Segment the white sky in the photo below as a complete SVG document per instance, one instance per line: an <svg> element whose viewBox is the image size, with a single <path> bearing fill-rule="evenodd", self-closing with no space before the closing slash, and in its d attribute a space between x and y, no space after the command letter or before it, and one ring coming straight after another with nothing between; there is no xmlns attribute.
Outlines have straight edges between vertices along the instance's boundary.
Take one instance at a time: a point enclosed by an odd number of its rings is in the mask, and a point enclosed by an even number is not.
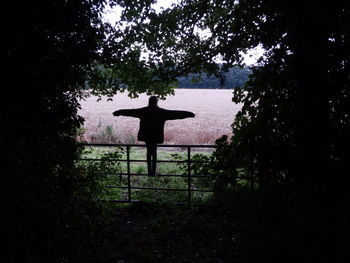
<svg viewBox="0 0 350 263"><path fill-rule="evenodd" d="M259 46L250 50L248 53L243 55L244 60L243 61L247 66L252 65L256 63L259 58L263 55L264 50ZM108 22L113 25L114 24L118 21L121 15L121 11L123 10L117 6L113 8L106 8L103 18L106 22ZM154 9L159 12L163 9L170 8L173 3L177 3L177 1L175 0L160 0L162 1L157 1L157 3L153 5Z"/></svg>

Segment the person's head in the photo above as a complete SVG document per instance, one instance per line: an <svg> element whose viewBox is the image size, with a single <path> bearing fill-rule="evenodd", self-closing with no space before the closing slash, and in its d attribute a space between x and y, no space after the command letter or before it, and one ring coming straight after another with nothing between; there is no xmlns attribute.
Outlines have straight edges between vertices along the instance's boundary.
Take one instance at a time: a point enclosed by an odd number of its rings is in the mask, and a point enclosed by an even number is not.
<svg viewBox="0 0 350 263"><path fill-rule="evenodd" d="M152 107L157 107L158 99L156 96L151 96L149 99L149 105L147 106Z"/></svg>

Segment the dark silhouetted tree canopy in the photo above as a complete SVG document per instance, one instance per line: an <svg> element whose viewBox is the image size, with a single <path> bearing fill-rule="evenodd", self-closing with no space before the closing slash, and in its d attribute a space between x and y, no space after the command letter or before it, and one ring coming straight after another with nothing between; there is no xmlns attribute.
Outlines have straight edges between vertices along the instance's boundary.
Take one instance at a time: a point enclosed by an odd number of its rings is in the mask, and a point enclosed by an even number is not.
<svg viewBox="0 0 350 263"><path fill-rule="evenodd" d="M51 1L6 1L2 7L4 12L12 14L4 25L3 41L5 52L5 80L3 80L0 124L1 128L0 144L1 148L1 197L2 203L1 210L3 247L2 262L61 262L70 257L82 253L76 241L79 225L83 228L87 226L87 221L81 216L88 207L89 203L83 204L85 197L78 191L85 183L74 167L73 160L77 158L76 131L83 119L77 115L79 94L79 88L93 72L92 65L101 58L100 47L105 35L100 19L100 13L104 1Z"/></svg>

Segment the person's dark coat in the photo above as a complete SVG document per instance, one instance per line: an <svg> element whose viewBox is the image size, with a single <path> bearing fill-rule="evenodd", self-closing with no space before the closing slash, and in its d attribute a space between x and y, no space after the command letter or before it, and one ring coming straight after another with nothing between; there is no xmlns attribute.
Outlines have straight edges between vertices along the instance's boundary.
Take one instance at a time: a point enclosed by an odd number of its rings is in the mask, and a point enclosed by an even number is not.
<svg viewBox="0 0 350 263"><path fill-rule="evenodd" d="M115 116L120 116L118 115L126 116L135 117L140 119L140 126L138 134L138 141L144 141L147 143L164 143L164 129L165 121L169 120L182 119L196 116L191 112L187 111L169 110L157 107L146 107L135 109L125 109L116 111L112 114Z"/></svg>

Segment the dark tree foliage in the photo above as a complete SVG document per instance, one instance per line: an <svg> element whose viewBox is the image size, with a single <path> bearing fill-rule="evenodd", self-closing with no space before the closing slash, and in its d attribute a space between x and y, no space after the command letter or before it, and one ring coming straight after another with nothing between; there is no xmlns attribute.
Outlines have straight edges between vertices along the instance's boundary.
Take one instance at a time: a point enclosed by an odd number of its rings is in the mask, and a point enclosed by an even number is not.
<svg viewBox="0 0 350 263"><path fill-rule="evenodd" d="M348 182L341 170L349 160L344 150L349 144L349 139L344 135L350 132L349 112L344 105L349 102L349 32L349 5L337 1L330 3L310 1L305 1L297 5L293 2L280 3L276 1L243 1L237 11L252 12L241 19L243 24L253 23L258 26L237 31L248 36L254 34L268 52L267 59L254 69L250 82L246 84L247 97L238 91L233 100L244 103L244 107L234 125L234 134L240 134L241 138L234 138L234 144L246 146L250 145L250 149L254 149L250 154L256 163L263 181L274 180L279 177L302 188L328 191L335 187L342 187L337 182ZM247 17L255 15L260 20L254 21Z"/></svg>
<svg viewBox="0 0 350 263"><path fill-rule="evenodd" d="M2 95L0 124L1 128L1 200L5 202L1 208L2 231L4 253L0 256L5 258L4 262L70 262L70 256L81 253L77 238L80 228L87 227L87 218L82 217L84 209L88 209L89 203L83 205L84 195L80 190L84 184L84 178L79 177L73 163L79 150L75 141L76 130L82 123L82 118L77 115L79 92L79 88L92 73L92 64L100 58L100 43L104 38L103 27L100 22L100 12L104 1L97 0L93 1L6 1L2 10L13 15L4 25L5 33L3 38L6 60ZM88 236L89 231L85 229Z"/></svg>

